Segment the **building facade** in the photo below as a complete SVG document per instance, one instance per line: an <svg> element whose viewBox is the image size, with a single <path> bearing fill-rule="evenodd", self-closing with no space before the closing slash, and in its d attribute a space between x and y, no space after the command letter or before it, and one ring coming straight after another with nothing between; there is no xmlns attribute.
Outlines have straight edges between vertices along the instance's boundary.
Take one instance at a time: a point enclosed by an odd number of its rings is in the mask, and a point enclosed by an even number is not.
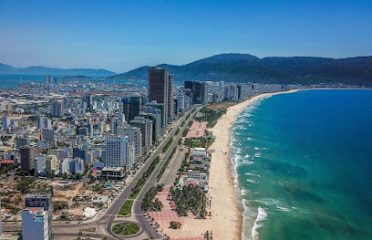
<svg viewBox="0 0 372 240"><path fill-rule="evenodd" d="M34 169L34 148L31 146L22 146L20 149L20 156L21 170L29 172L30 171Z"/></svg>
<svg viewBox="0 0 372 240"><path fill-rule="evenodd" d="M151 67L148 71L148 97L150 101L155 101L164 105L163 119L166 124L169 122L168 118L173 115L169 111L169 104L170 106L169 100L170 98L169 93L173 92L174 91L169 89L171 88L169 87L174 88L172 82L170 87L170 82L171 82L173 78L169 76L169 72L165 69L164 69L157 67Z"/></svg>

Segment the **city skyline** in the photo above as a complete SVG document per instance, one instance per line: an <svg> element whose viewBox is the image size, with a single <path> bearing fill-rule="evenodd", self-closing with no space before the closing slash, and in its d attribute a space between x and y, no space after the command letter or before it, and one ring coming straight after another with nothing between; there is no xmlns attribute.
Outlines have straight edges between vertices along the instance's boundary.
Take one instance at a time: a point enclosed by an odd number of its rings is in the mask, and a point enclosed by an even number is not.
<svg viewBox="0 0 372 240"><path fill-rule="evenodd" d="M4 33L0 40L1 62L17 67L41 65L50 67L73 68L104 68L120 73L144 65L155 65L163 63L184 64L210 55L232 52L253 54L259 57L274 56L298 56L347 57L372 54L372 48L368 41L372 38L372 3L368 1L308 1L304 2L292 1L234 1L233 3L224 1L143 1L139 2L119 1L104 2L100 1L64 1L59 2L37 1L10 1L2 0L0 12L0 31Z"/></svg>

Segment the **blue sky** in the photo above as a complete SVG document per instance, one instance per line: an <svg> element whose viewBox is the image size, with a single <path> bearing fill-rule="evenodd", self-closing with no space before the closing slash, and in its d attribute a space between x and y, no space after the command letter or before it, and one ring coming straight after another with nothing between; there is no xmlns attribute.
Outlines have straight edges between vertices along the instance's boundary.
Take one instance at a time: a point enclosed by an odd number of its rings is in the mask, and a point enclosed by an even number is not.
<svg viewBox="0 0 372 240"><path fill-rule="evenodd" d="M183 64L215 54L232 52L253 54L260 57L271 56L311 56L344 57L363 55L372 55L372 0L264 0L227 1L215 0L148 0L144 1L104 0L64 0L34 1L0 0L0 62L17 66L43 65L57 67L86 67L105 68L118 72L122 72L143 65L153 65L162 63Z"/></svg>

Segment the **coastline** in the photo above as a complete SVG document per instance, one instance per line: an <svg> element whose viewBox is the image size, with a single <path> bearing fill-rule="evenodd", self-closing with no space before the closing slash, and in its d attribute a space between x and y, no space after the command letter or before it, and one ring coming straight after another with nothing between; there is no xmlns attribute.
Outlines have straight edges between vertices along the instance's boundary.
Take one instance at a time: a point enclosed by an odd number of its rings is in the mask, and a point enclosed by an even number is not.
<svg viewBox="0 0 372 240"><path fill-rule="evenodd" d="M210 129L216 138L215 142L211 145L210 149L212 153L212 157L210 169L209 184L209 194L211 198L211 209L212 217L206 221L213 233L214 239L230 239L235 240L243 239L244 208L240 198L240 189L235 170L235 165L232 159L230 147L232 126L240 113L259 100L275 95L293 93L299 91L300 89L270 93L259 94L228 108L226 113L219 119L214 127Z"/></svg>

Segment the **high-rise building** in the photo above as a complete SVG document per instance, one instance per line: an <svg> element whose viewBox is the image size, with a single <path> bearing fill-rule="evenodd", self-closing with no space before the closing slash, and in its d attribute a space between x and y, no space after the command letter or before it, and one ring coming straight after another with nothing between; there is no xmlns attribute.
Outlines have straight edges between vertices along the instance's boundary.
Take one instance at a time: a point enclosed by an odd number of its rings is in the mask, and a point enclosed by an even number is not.
<svg viewBox="0 0 372 240"><path fill-rule="evenodd" d="M170 74L168 76L168 123L172 122L174 119L174 103L173 90L174 92L173 81L174 75Z"/></svg>
<svg viewBox="0 0 372 240"><path fill-rule="evenodd" d="M83 159L85 162L86 158L86 150L81 148L75 147L73 149L73 158L77 157Z"/></svg>
<svg viewBox="0 0 372 240"><path fill-rule="evenodd" d="M173 92L173 78L169 76L169 72L165 69L157 67L151 67L148 71L148 97L150 101L154 100L158 103L164 104L164 108L163 117L165 123L169 123L168 117L172 117L172 113L169 112L169 108L172 103L168 103L170 98L169 93ZM171 87L172 89L168 89Z"/></svg>
<svg viewBox="0 0 372 240"><path fill-rule="evenodd" d="M34 158L35 163L34 164L35 168L35 172L37 172L39 174L44 174L45 170L45 159L46 159L45 155L36 155Z"/></svg>
<svg viewBox="0 0 372 240"><path fill-rule="evenodd" d="M18 137L16 140L16 148L19 149L23 146L25 146L29 145L29 138L26 136L21 136L23 137Z"/></svg>
<svg viewBox="0 0 372 240"><path fill-rule="evenodd" d="M230 87L230 100L234 101L238 101L238 90L236 86L237 85L231 84Z"/></svg>
<svg viewBox="0 0 372 240"><path fill-rule="evenodd" d="M135 152L135 148L134 143L128 141L127 148L127 154L126 158L125 163L126 170L128 170L132 168L134 161L135 163L136 156L135 158L136 153Z"/></svg>
<svg viewBox="0 0 372 240"><path fill-rule="evenodd" d="M82 175L84 171L85 167L84 160L78 157L74 157L76 158L67 158L63 160L62 165L62 173L65 173L69 175Z"/></svg>
<svg viewBox="0 0 372 240"><path fill-rule="evenodd" d="M179 114L184 112L185 110L185 95L182 93L178 93L177 98L176 96L177 102L177 106L176 110L177 109L176 113Z"/></svg>
<svg viewBox="0 0 372 240"><path fill-rule="evenodd" d="M237 96L238 94L237 99L238 101L242 100L243 96L242 90L242 86L240 85L241 84L237 85Z"/></svg>
<svg viewBox="0 0 372 240"><path fill-rule="evenodd" d="M89 110L93 110L93 95L89 95L85 96L85 99L84 99L86 103L86 105Z"/></svg>
<svg viewBox="0 0 372 240"><path fill-rule="evenodd" d="M111 122L111 133L114 134L118 134L118 128L121 127L125 126L126 124L126 120L124 119L126 119L124 114L119 114L119 116L113 118Z"/></svg>
<svg viewBox="0 0 372 240"><path fill-rule="evenodd" d="M229 86L224 86L224 99L225 101L230 100L230 90Z"/></svg>
<svg viewBox="0 0 372 240"><path fill-rule="evenodd" d="M49 129L45 128L42 130L42 134L43 140L47 141L50 144L55 145L55 134L54 129Z"/></svg>
<svg viewBox="0 0 372 240"><path fill-rule="evenodd" d="M64 113L64 105L62 100L53 100L51 103L51 114L53 117L57 117L58 118L63 117Z"/></svg>
<svg viewBox="0 0 372 240"><path fill-rule="evenodd" d="M34 169L34 148L31 146L22 146L20 149L20 156L21 170L29 172L30 171Z"/></svg>
<svg viewBox="0 0 372 240"><path fill-rule="evenodd" d="M194 104L207 104L208 102L208 85L206 82L190 81L185 81L184 83L184 87L191 90L191 95L193 105Z"/></svg>
<svg viewBox="0 0 372 240"><path fill-rule="evenodd" d="M146 103L145 107L151 107L151 108L159 110L159 112L161 116L161 124L162 128L165 128L166 124L166 119L164 117L164 112L165 112L164 108L164 104L158 103L156 101L153 101Z"/></svg>
<svg viewBox="0 0 372 240"><path fill-rule="evenodd" d="M44 193L42 194L27 194L25 198L25 209L22 214L22 234L23 239L35 240L42 239L46 239L50 240L53 239L52 224L52 210L53 210L51 198L51 193ZM36 213L33 209L34 209L40 212Z"/></svg>
<svg viewBox="0 0 372 240"><path fill-rule="evenodd" d="M58 167L57 166L57 157L54 155L49 155L46 157L45 164L45 173L50 175L54 175L54 174L56 171Z"/></svg>
<svg viewBox="0 0 372 240"><path fill-rule="evenodd" d="M164 129L163 130L162 120L161 118L162 114L161 109L158 108L153 106L147 105L143 107L143 113L151 114L155 120L156 122L157 129L156 131L156 135L160 138L162 134Z"/></svg>
<svg viewBox="0 0 372 240"><path fill-rule="evenodd" d="M50 119L47 117L43 116L39 116L38 119L37 124L37 128L40 130L46 129L50 129L52 128L52 124Z"/></svg>
<svg viewBox="0 0 372 240"><path fill-rule="evenodd" d="M141 96L130 96L122 99L123 109L123 113L124 113L127 120L128 121L135 119L133 118L139 115L142 109L143 103L143 97Z"/></svg>
<svg viewBox="0 0 372 240"><path fill-rule="evenodd" d="M105 166L110 167L124 167L126 166L128 150L128 137L124 136L112 135L106 137L105 142L105 155L106 153L105 162Z"/></svg>
<svg viewBox="0 0 372 240"><path fill-rule="evenodd" d="M130 125L137 127L141 130L142 138L142 147L143 147L145 151L152 145L153 139L152 141L152 136L153 122L145 117L137 116L132 120L130 121Z"/></svg>
<svg viewBox="0 0 372 240"><path fill-rule="evenodd" d="M161 123L161 118L160 113L156 113L148 111L149 112L145 112L145 111L141 113L140 116L144 117L152 121L152 143L155 143L160 139L162 130ZM151 110L149 109L148 109L146 110ZM156 110L158 110L157 108Z"/></svg>
<svg viewBox="0 0 372 240"><path fill-rule="evenodd" d="M11 123L10 116L8 115L4 115L2 118L2 128L6 130L8 130L10 127Z"/></svg>
<svg viewBox="0 0 372 240"><path fill-rule="evenodd" d="M1 208L2 210L1 205L1 201L0 199L0 237L1 237L3 230L2 218L2 214L1 213L2 213Z"/></svg>
<svg viewBox="0 0 372 240"><path fill-rule="evenodd" d="M118 129L118 135L125 136L129 137L128 138L128 142L132 143L134 147L134 158L137 159L142 156L143 152L142 151L142 136L141 131L139 128L129 125L125 126Z"/></svg>

